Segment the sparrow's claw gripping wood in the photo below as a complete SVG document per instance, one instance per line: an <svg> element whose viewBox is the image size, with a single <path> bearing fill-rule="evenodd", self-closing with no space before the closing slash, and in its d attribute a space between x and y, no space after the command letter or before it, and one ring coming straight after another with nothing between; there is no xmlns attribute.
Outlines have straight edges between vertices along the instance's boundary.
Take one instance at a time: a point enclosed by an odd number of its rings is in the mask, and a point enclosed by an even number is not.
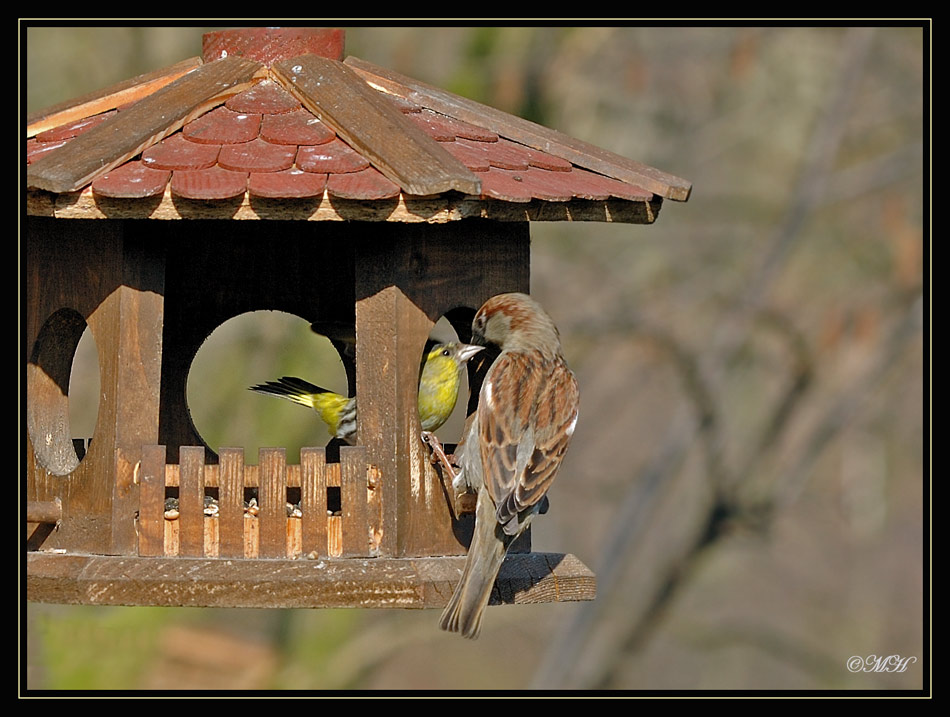
<svg viewBox="0 0 950 717"><path fill-rule="evenodd" d="M422 431L421 436L421 441L430 448L432 454L430 458L432 465L441 467L440 475L443 477L443 483L448 493L455 495L454 487L450 492L448 486L454 486L458 479L455 467L452 463L451 459L446 455L438 438L433 432L427 431ZM453 519L458 520L460 512L456 506L456 501L449 501L453 512ZM448 483L444 480L448 477Z"/></svg>
<svg viewBox="0 0 950 717"><path fill-rule="evenodd" d="M451 479L455 480L455 469L449 457L445 454L440 441L436 435L432 432L423 430L421 434L421 439L424 444L428 445L432 452L431 461L432 465L441 465L443 469L448 473Z"/></svg>
<svg viewBox="0 0 950 717"><path fill-rule="evenodd" d="M453 456L446 455L439 440L433 432L423 431L421 437L422 441L431 448L432 454L431 461L433 465L441 466L444 476L449 479L455 499L452 506L453 510L453 518L457 520L461 514L475 512L477 494L469 490L459 489L460 478L453 460Z"/></svg>

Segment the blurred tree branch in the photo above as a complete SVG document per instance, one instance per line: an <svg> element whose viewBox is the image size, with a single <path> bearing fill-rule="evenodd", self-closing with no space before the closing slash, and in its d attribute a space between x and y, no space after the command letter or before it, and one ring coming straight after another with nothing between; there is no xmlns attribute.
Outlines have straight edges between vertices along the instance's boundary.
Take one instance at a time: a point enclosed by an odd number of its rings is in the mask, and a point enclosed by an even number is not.
<svg viewBox="0 0 950 717"><path fill-rule="evenodd" d="M858 187L853 173L844 173L841 183L833 184L835 160L846 132L851 108L865 66L874 31L870 28L851 28L845 34L835 81L810 139L794 189L783 216L771 236L757 270L750 277L710 340L692 349L670 336L653 333L668 350L684 381L685 392L693 407L689 415L680 415L646 469L636 476L615 518L598 567L598 601L580 606L552 639L532 683L535 688L568 687L613 687L622 656L631 654L644 644L710 547L723 536L726 525L738 521L766 526L775 507L795 498L817 455L854 415L880 379L903 354L909 342L919 334L920 295L898 322L870 368L831 399L805 450L790 469L779 473L762 495L748 486L785 431L811 382L814 369L805 340L787 319L762 307L772 287L784 269L808 219L828 200L829 187ZM793 357L790 380L774 404L760 434L733 472L724 465L721 417L722 398L715 393L724 388L741 349L752 341L757 322L766 319L786 337ZM616 592L622 578L660 505L697 439L703 440L709 499L689 538L663 556L657 580L638 602ZM622 625L612 624L612 636L596 642L591 634L598 617L618 600L625 600ZM901 152L876 162L882 182L905 170L907 157ZM644 335L642 325L589 327L593 335L620 331Z"/></svg>

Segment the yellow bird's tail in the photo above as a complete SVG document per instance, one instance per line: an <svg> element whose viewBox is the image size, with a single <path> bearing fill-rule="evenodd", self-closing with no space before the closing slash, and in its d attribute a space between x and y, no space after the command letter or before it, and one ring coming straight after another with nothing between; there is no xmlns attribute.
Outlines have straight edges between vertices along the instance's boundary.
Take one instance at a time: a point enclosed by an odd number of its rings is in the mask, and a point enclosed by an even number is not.
<svg viewBox="0 0 950 717"><path fill-rule="evenodd" d="M355 414L355 398L348 398L340 394L329 391L299 378L285 376L276 381L271 381L250 387L250 390L263 394L280 397L313 409L327 426L331 435L351 443L356 431Z"/></svg>

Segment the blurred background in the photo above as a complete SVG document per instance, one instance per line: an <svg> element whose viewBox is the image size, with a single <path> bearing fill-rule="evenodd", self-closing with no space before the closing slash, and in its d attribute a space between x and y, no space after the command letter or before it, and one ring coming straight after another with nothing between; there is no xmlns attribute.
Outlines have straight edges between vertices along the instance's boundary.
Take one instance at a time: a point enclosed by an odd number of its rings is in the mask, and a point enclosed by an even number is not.
<svg viewBox="0 0 950 717"><path fill-rule="evenodd" d="M438 630L438 611L112 608L27 604L24 637L28 687L39 689L524 689L719 690L920 689L929 667L929 483L925 479L923 327L930 310L921 288L930 243L924 244L925 137L929 41L921 27L358 27L346 28L346 53L529 119L692 181L688 203L666 202L655 226L543 223L532 224L532 292L554 317L582 390L581 421L551 497L551 511L534 525L534 549L575 554L598 575L598 599L594 602L488 608L481 638L473 643ZM298 317L262 312L232 319L211 336L192 367L188 392L197 426L213 447L283 445L294 463L299 447L327 440L315 416L299 406L250 393L246 386L290 373L338 390L346 387L341 364ZM22 97L29 112L200 54L202 34L220 27L30 27L22 34ZM93 343L84 340L71 383L74 434L92 435L98 390ZM902 673L849 672L850 656L917 657ZM449 442L457 436L451 423L439 432Z"/></svg>

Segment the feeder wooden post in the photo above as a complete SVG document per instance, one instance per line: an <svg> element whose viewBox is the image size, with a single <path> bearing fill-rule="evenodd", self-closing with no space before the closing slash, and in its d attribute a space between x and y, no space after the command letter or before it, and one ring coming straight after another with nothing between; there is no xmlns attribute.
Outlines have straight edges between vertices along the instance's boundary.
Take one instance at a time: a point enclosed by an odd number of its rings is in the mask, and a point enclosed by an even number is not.
<svg viewBox="0 0 950 717"><path fill-rule="evenodd" d="M29 500L49 500L66 493L62 523L49 542L53 545L62 540L72 548L109 554L127 554L135 550L134 514L139 503L134 478L142 444L156 442L162 341L164 260L162 250L140 241L125 222L67 223L36 217L27 226L27 342L31 355L27 356L28 426L30 437L27 454ZM69 433L67 394L72 355L86 324L94 339L99 359L101 386L95 438L80 464Z"/></svg>
<svg viewBox="0 0 950 717"><path fill-rule="evenodd" d="M454 494L430 463L428 449L421 443L417 407L419 368L425 342L436 320L446 312L463 306L475 310L489 296L505 291L527 291L529 271L527 225L474 222L465 226L426 227L424 231L404 225L389 228L384 237L363 240L356 255L357 389L360 444L368 447L370 463L379 466L383 505L396 507L385 512L383 519L381 553L403 557L439 554L465 554L449 510Z"/></svg>

